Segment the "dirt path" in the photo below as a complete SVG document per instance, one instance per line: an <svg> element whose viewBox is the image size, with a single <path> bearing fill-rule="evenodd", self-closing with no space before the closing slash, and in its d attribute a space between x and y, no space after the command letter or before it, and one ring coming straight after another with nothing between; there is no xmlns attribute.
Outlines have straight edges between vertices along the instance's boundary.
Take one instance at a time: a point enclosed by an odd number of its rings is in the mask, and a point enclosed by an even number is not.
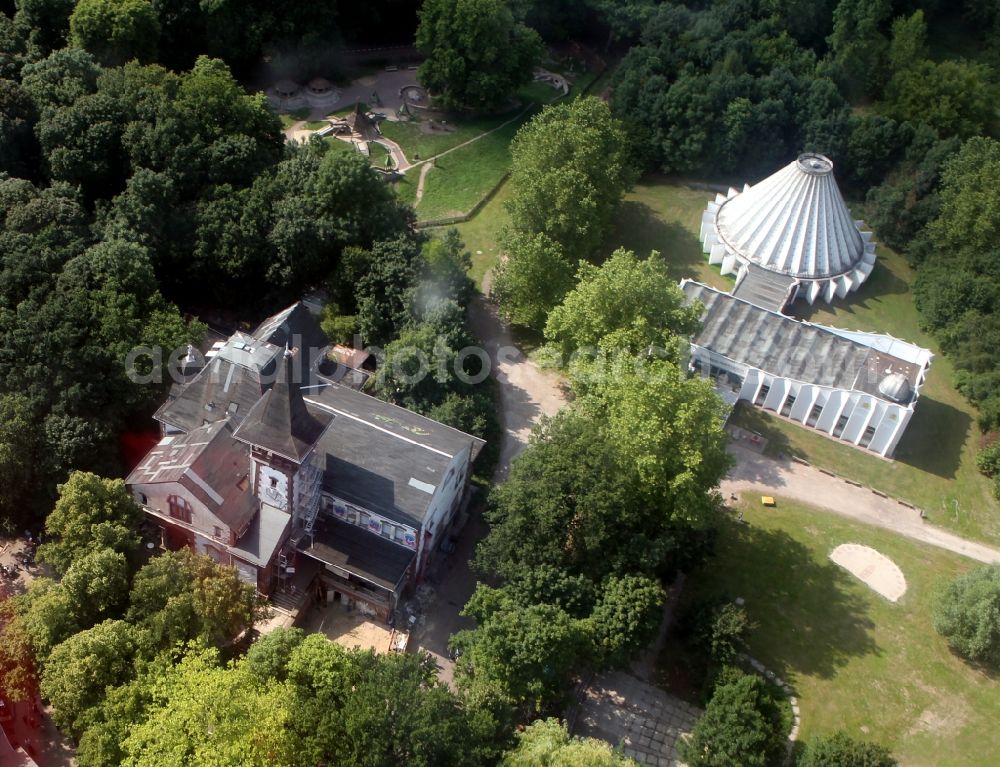
<svg viewBox="0 0 1000 767"><path fill-rule="evenodd" d="M545 415L554 415L566 402L562 381L558 376L541 370L516 349L508 327L498 318L496 305L482 296L477 296L469 307L468 319L471 330L482 342L492 361L494 378L499 382L501 414L503 429L500 458L493 482L500 482L506 478L511 460L526 447L533 426ZM450 685L453 680L454 663L448 658L447 641L455 631L475 626L473 621L458 614L475 590L476 578L469 565L475 546L486 534L488 529L479 510L472 508L470 517L436 589L435 607L427 613L424 624L414 633L410 646L432 654L438 666L440 679Z"/></svg>
<svg viewBox="0 0 1000 767"><path fill-rule="evenodd" d="M732 443L729 449L738 462L719 488L725 496L737 492L782 496L862 522L884 528L911 539L928 544L986 563L1000 563L1000 549L969 540L924 522L917 511L900 505L893 500L877 496L868 489L854 486L811 467L787 460L777 460Z"/></svg>
<svg viewBox="0 0 1000 767"><path fill-rule="evenodd" d="M429 163L423 165L420 170L417 187L415 194L414 207L420 202L424 194L425 178L427 174L433 166Z"/></svg>
<svg viewBox="0 0 1000 767"><path fill-rule="evenodd" d="M510 461L527 445L532 429L542 417L554 415L567 402L565 382L556 374L542 370L516 347L508 327L498 315L497 306L483 296L477 296L469 307L469 323L472 331L482 342L492 361L494 376L500 384L501 416L504 431L499 464L495 481L502 481L506 476ZM483 293L489 295L491 275L487 273L483 283Z"/></svg>

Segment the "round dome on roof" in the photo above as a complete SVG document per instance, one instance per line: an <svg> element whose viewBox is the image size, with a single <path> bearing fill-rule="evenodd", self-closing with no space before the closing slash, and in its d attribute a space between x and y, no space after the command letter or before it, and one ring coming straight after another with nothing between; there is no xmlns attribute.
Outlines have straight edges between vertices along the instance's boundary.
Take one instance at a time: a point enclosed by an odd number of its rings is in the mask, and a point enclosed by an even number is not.
<svg viewBox="0 0 1000 767"><path fill-rule="evenodd" d="M285 79L278 82L274 87L275 91L282 96L292 96L298 93L300 89L299 85L293 81Z"/></svg>
<svg viewBox="0 0 1000 767"><path fill-rule="evenodd" d="M757 184L725 200L718 208L715 218L715 227L719 240L728 250L747 262L755 263L766 269L802 280L813 280L838 276L856 269L865 254L865 243L839 191L832 173L833 162L823 155L807 153Z"/></svg>
<svg viewBox="0 0 1000 767"><path fill-rule="evenodd" d="M317 77L310 81L308 85L309 90L315 93L324 93L330 90L332 83L328 80L321 77Z"/></svg>
<svg viewBox="0 0 1000 767"><path fill-rule="evenodd" d="M912 391L910 383L906 376L901 373L897 372L887 374L880 382L878 388L880 394L896 402L902 403L910 401Z"/></svg>

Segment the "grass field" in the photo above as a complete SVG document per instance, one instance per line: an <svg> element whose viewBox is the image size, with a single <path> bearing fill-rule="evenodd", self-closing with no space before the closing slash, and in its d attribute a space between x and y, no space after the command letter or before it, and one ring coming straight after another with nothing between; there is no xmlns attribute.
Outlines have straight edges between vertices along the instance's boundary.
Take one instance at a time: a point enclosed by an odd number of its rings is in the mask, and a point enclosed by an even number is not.
<svg viewBox="0 0 1000 767"><path fill-rule="evenodd" d="M494 188L510 167L510 142L521 124L512 123L468 145L437 159L425 179L424 194L416 209L419 219L425 220L463 213L469 210Z"/></svg>
<svg viewBox="0 0 1000 767"><path fill-rule="evenodd" d="M497 233L509 220L504 205L510 194L510 183L504 183L494 196L487 202L477 215L468 221L455 225L472 256L472 266L470 273L476 284L482 286L483 277L495 264L498 256Z"/></svg>
<svg viewBox="0 0 1000 767"><path fill-rule="evenodd" d="M777 509L743 506L746 526L729 519L723 528L715 558L688 578L683 595L684 603L704 597L743 598L754 626L748 641L750 652L792 685L799 698L803 739L843 728L853 735L890 745L901 764L917 767L969 767L993 764L1000 747L1000 731L994 724L1000 716L1000 683L955 657L930 625L932 598L941 584L974 564L954 555L902 539L889 532L842 520L833 515L784 502L779 497ZM890 603L827 559L830 552L842 542L869 545L891 558L903 571L909 589L897 604ZM661 659L661 670L667 676L677 657L668 651Z"/></svg>

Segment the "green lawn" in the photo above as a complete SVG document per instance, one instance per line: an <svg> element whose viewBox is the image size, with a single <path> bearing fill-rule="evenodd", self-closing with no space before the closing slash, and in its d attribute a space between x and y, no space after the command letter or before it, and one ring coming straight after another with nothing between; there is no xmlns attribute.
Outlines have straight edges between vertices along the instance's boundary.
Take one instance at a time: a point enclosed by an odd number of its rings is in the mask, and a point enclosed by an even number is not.
<svg viewBox="0 0 1000 767"><path fill-rule="evenodd" d="M469 274L480 287L485 275L495 264L498 256L497 233L509 220L504 204L510 195L510 183L505 183L478 214L468 221L455 225L472 257L472 267ZM438 230L429 230L433 233Z"/></svg>
<svg viewBox="0 0 1000 767"><path fill-rule="evenodd" d="M666 261L672 275L677 279L692 278L726 290L732 289L733 280L730 276L723 277L718 268L709 265L698 238L701 215L712 196L709 192L669 184L655 177L648 177L636 185L633 191L627 194L617 217L614 229L604 249L606 256L619 247L624 247L645 258L652 250L659 251Z"/></svg>
<svg viewBox="0 0 1000 767"><path fill-rule="evenodd" d="M419 219L426 220L464 213L472 208L497 185L510 166L510 143L521 123L514 122L468 145L437 159L425 178L424 195L415 208ZM419 173L415 168L408 175Z"/></svg>
<svg viewBox="0 0 1000 767"><path fill-rule="evenodd" d="M370 156L371 164L373 167L384 168L386 159L390 154L389 150L383 146L374 142L369 142L368 145Z"/></svg>
<svg viewBox="0 0 1000 767"><path fill-rule="evenodd" d="M803 739L845 728L853 736L875 740L890 746L901 763L913 767L974 767L994 763L1000 744L1000 683L954 657L929 623L933 595L942 583L973 565L969 560L903 539L887 531L843 520L833 515L784 502L780 497L776 510L743 505L746 526L729 519L723 526L715 558L688 578L682 598L686 602L703 597L743 598L755 624L748 641L750 652L792 685L799 699ZM842 542L872 546L893 560L903 571L909 589L897 604L890 603L827 559L829 553ZM685 662L669 651L660 660L664 679L673 675L671 664Z"/></svg>
<svg viewBox="0 0 1000 767"><path fill-rule="evenodd" d="M502 116L456 120L450 124L451 130L427 130L425 121L395 122L386 120L382 122L380 128L383 135L399 144L408 158L412 161L429 158L454 147L497 127L517 113Z"/></svg>

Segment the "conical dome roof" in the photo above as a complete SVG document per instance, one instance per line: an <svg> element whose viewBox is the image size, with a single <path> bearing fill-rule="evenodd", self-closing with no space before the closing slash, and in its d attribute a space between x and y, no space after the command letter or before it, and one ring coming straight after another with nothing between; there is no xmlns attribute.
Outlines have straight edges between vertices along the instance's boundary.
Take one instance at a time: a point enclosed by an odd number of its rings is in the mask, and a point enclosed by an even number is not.
<svg viewBox="0 0 1000 767"><path fill-rule="evenodd" d="M834 180L831 161L824 156L807 154L720 206L716 218L716 226L720 239L735 252L767 269L802 278L832 277L851 270L864 254L864 243Z"/></svg>
<svg viewBox="0 0 1000 767"><path fill-rule="evenodd" d="M863 232L852 218L834 179L832 161L823 155L807 153L752 187L747 185L741 193L734 190L709 205L702 222L702 240L711 262L721 264L724 273L736 273L744 265L754 264L798 283L808 282L806 297L810 302L820 294L827 300L857 288L870 273L874 262L874 246L869 232Z"/></svg>

